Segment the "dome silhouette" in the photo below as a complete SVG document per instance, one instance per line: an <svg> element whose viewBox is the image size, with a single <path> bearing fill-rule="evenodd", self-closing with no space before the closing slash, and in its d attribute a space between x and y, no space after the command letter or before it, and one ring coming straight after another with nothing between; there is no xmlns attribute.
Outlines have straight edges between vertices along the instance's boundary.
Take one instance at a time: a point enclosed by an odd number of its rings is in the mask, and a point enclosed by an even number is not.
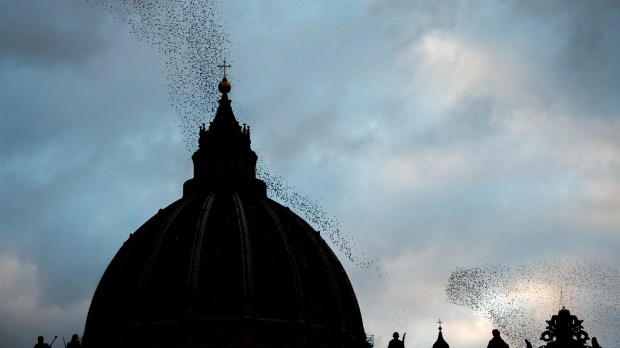
<svg viewBox="0 0 620 348"><path fill-rule="evenodd" d="M353 288L341 263L318 232L292 211L267 197L265 184L256 178L256 154L251 150L249 126L239 124L235 118L227 94L231 88L220 88L222 95L216 115L208 128L204 125L200 128L198 149L192 157L194 164L194 177L185 183L182 198L162 209L129 237L108 266L95 292L87 318L83 342L86 347L367 347L361 315Z"/></svg>
<svg viewBox="0 0 620 348"><path fill-rule="evenodd" d="M440 325L438 329L439 331L438 336L436 341L433 345L432 348L449 348L449 344L444 340L442 332L442 328Z"/></svg>

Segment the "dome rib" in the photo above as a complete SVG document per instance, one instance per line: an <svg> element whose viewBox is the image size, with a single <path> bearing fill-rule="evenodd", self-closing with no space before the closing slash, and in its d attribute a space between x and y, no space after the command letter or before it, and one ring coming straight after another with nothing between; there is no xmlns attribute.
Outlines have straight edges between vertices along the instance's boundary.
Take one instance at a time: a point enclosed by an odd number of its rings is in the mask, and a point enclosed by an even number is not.
<svg viewBox="0 0 620 348"><path fill-rule="evenodd" d="M202 258L202 254L206 231L205 227L210 214L212 204L215 198L215 194L211 193L207 198L201 209L199 216L199 220L196 226L194 240L192 247L189 268L190 266L188 277L188 289L190 300L190 304L186 310L192 314L193 314L193 306L195 305L198 293L199 276L201 271Z"/></svg>
<svg viewBox="0 0 620 348"><path fill-rule="evenodd" d="M245 314L248 315L248 311L251 311L251 301L249 297L253 293L252 278L252 265L250 261L252 258L252 252L248 234L249 232L246 216L238 194L236 192L232 195L238 219L237 220L238 222L241 251L243 283L243 295L246 302L245 305Z"/></svg>
<svg viewBox="0 0 620 348"><path fill-rule="evenodd" d="M150 250L151 250L146 260L142 275L139 290L144 296L148 290L152 271L164 238L170 226L175 220L178 214L190 203L191 199L189 199L181 202L181 203L177 208L173 210L173 213L168 216L158 230L153 244Z"/></svg>
<svg viewBox="0 0 620 348"><path fill-rule="evenodd" d="M287 253L294 284L295 296L299 307L297 307L299 319L305 319L304 309L301 307L304 301L304 297L296 258L291 245L287 237L281 222L275 213L263 199L258 199L262 204L262 206L267 212L277 227L277 230Z"/></svg>
<svg viewBox="0 0 620 348"><path fill-rule="evenodd" d="M325 241L321 238L319 242L316 237L311 239L315 244L319 253L322 257L323 263L328 273L332 288L334 289L333 293L335 297L335 301L337 305L338 313L342 319L345 314L340 294L340 288L335 278L334 272L332 267L332 263L327 256L325 252L325 248L317 244L320 242L325 243ZM307 224L307 223L296 216L303 224ZM342 327L346 326L344 322L339 323ZM332 257L335 258L332 252Z"/></svg>

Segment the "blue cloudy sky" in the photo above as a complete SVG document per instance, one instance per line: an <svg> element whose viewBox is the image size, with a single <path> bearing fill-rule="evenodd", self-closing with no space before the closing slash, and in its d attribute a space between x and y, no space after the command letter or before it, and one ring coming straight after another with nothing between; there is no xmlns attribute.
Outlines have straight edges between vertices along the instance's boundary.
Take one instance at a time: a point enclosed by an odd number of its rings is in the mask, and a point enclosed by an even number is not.
<svg viewBox="0 0 620 348"><path fill-rule="evenodd" d="M229 30L233 108L239 120L252 125L253 147L268 170L283 176L295 191L316 201L331 216L336 216L359 256L376 261L380 271L361 268L341 257L357 293L367 333L375 335L376 346L386 346L393 331L407 332L408 347L430 347L436 338L437 318L444 320L444 336L451 346L465 348L485 346L494 323L448 301L444 289L451 272L458 267L479 267L491 264L512 267L546 261L600 263L613 270L608 281L618 282L620 233L620 7L616 1L508 1L320 0L316 1L268 0L251 1L229 0L219 8ZM0 345L11 348L33 345L38 334L48 338L82 332L91 297L106 266L126 238L152 215L181 196L183 182L193 174L177 110L171 105L163 56L154 48L130 33L130 27L102 8L80 1L0 1ZM566 283L565 301L569 309L593 296ZM555 300L537 304L547 319L559 306L559 289L551 289ZM611 318L620 318L618 291L610 295ZM589 334L597 336L597 329L588 327L588 313L578 314ZM598 341L608 348L620 337L601 337Z"/></svg>

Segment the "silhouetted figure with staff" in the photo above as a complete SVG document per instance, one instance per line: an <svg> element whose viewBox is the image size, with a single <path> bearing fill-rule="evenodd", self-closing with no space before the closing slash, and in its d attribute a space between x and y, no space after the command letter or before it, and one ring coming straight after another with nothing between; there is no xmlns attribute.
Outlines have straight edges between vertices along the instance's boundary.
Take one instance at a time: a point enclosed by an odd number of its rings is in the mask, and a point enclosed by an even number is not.
<svg viewBox="0 0 620 348"><path fill-rule="evenodd" d="M406 334L405 332L403 335L403 341L399 340L399 336L398 332L394 332L393 337L393 338L389 343L388 348L404 348L404 342Z"/></svg>
<svg viewBox="0 0 620 348"><path fill-rule="evenodd" d="M487 348L509 348L509 345L501 338L499 330L493 328L492 333L493 337L489 342Z"/></svg>
<svg viewBox="0 0 620 348"><path fill-rule="evenodd" d="M51 348L51 345L55 341L56 337L55 337L51 344L50 344L44 343L44 337L42 336L38 336L37 340L37 344L34 345L34 348Z"/></svg>
<svg viewBox="0 0 620 348"><path fill-rule="evenodd" d="M72 337L71 341L68 343L67 342L66 348L80 348L82 347L77 334L73 334Z"/></svg>

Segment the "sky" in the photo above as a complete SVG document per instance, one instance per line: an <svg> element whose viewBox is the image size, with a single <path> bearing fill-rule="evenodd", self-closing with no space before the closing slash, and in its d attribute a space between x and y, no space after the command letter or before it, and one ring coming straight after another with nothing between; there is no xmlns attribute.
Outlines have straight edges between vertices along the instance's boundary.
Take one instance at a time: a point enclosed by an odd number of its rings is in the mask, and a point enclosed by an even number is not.
<svg viewBox="0 0 620 348"><path fill-rule="evenodd" d="M600 264L612 270L607 281L618 283L620 236L620 7L616 1L509 1L320 0L309 2L286 0L226 1L219 8L229 32L233 109L239 121L252 125L252 145L264 168L284 178L294 191L315 201L330 216L336 217L359 258L374 261L378 269L358 267L336 249L356 291L367 334L373 334L377 347L386 346L394 331L407 332L407 347L430 347L437 337L437 320L441 317L445 338L452 347L471 348L487 345L494 323L470 309L450 302L444 289L454 270L499 265L541 272L538 262ZM151 216L181 196L183 182L193 176L187 135L181 128L182 117L171 103L165 56L130 32L130 27L107 10L81 1L3 1L0 5L0 314L0 345L10 348L33 345L40 334L50 339L82 332L91 298L105 268L127 237ZM580 292L567 278L562 302L571 310L597 296L588 288ZM596 332L611 334L618 321L607 323L607 330L587 326L594 313L574 312L603 347L612 347L620 337L604 337ZM542 318L549 318L560 306L560 289L553 288L545 303L536 304ZM610 309L605 318L620 318L620 293L606 293ZM539 320L541 334L547 324Z"/></svg>

